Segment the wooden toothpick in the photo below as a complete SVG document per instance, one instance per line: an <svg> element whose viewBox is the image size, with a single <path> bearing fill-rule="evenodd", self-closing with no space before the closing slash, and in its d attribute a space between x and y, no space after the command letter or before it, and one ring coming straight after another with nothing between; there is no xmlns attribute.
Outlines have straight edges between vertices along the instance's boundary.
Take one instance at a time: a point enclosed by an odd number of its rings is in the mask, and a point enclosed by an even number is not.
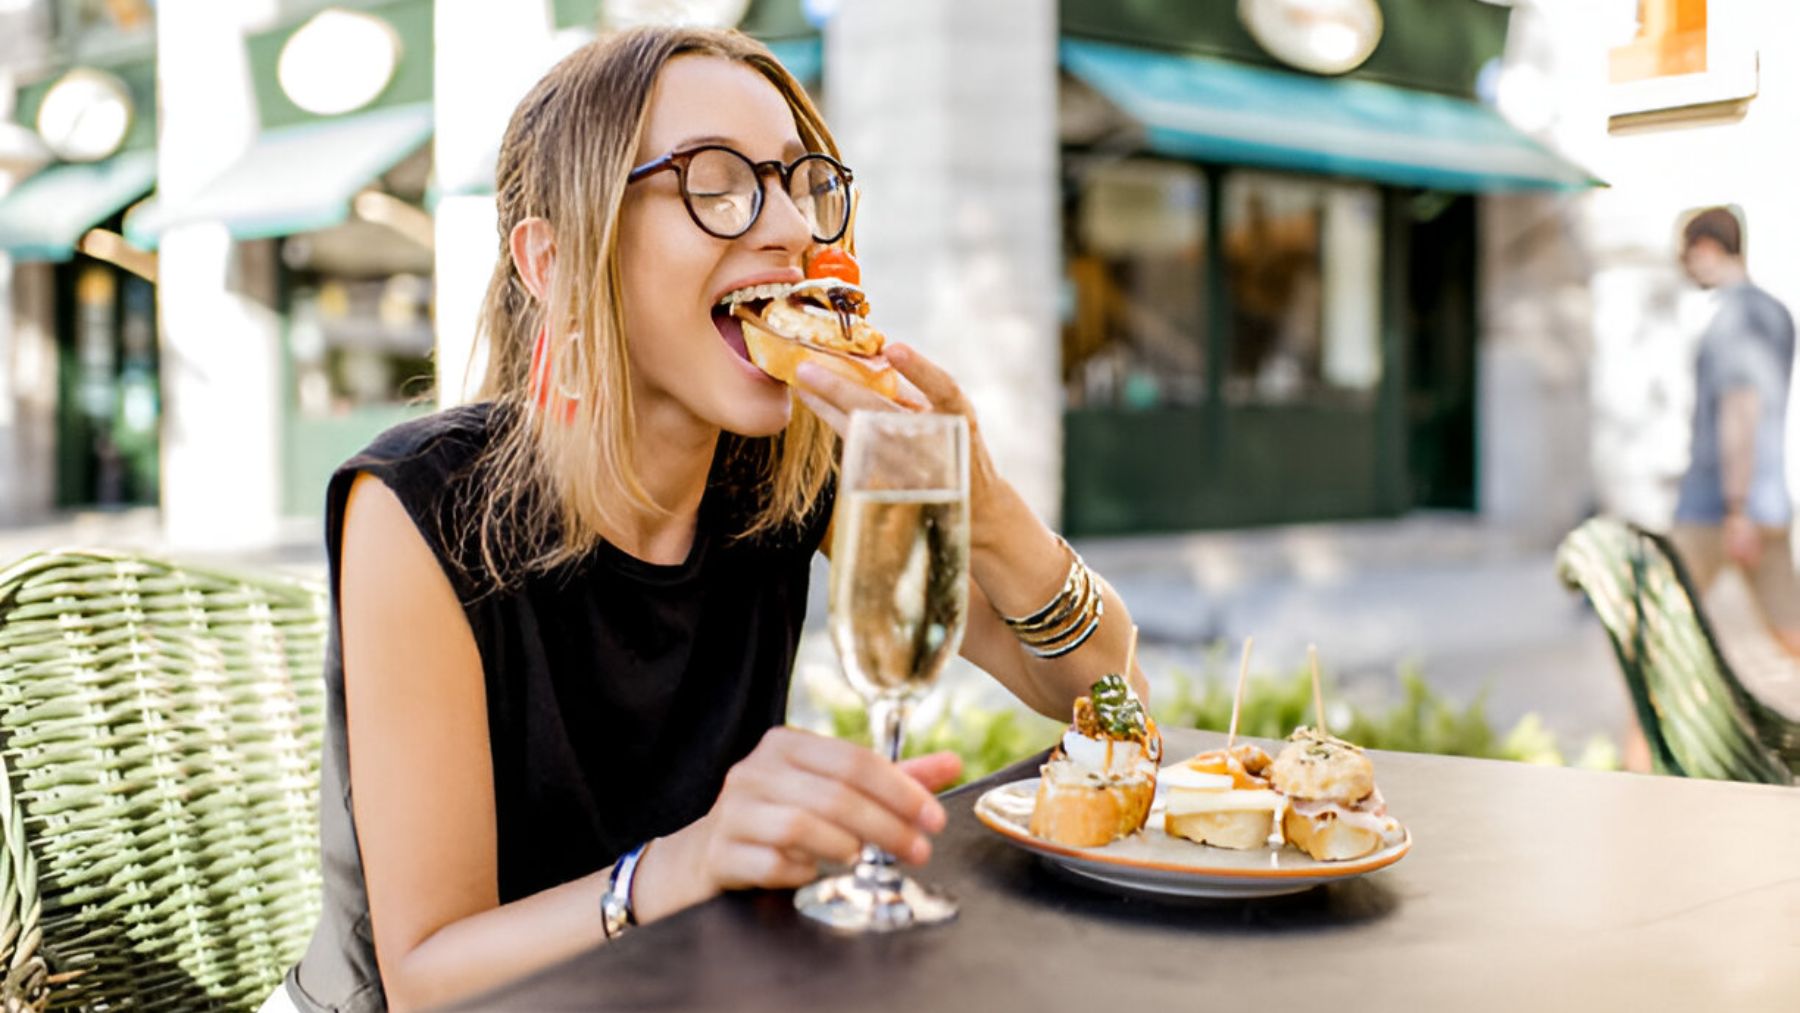
<svg viewBox="0 0 1800 1013"><path fill-rule="evenodd" d="M1248 668L1250 661L1254 637L1247 636L1244 643L1228 734L1227 750L1234 744L1237 732Z"/></svg>
<svg viewBox="0 0 1800 1013"><path fill-rule="evenodd" d="M1309 645L1308 656L1311 673L1312 687L1315 705L1315 715L1317 728L1321 735L1329 734L1327 728L1325 714L1322 701L1321 679L1316 645Z"/></svg>

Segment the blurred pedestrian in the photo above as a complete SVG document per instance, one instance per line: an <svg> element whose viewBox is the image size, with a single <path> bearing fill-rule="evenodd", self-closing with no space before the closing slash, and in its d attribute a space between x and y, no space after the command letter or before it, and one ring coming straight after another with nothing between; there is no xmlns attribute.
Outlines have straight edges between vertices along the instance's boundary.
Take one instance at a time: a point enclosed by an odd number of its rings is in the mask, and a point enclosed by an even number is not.
<svg viewBox="0 0 1800 1013"><path fill-rule="evenodd" d="M1791 502L1786 477L1784 436L1795 338L1793 318L1779 301L1749 280L1743 254L1743 223L1731 209L1712 206L1693 215L1682 229L1682 267L1691 280L1716 294L1717 310L1702 335L1698 351L1690 465L1681 483L1672 537L1701 594L1726 566L1740 568L1753 592L1766 626L1790 653L1800 658L1800 587L1790 549Z"/></svg>

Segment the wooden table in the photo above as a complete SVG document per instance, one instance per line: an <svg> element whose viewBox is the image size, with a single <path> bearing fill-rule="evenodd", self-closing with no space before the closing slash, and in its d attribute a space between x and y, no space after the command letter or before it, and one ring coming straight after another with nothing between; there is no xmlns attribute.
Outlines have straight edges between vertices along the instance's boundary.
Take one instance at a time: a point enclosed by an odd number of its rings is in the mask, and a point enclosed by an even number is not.
<svg viewBox="0 0 1800 1013"><path fill-rule="evenodd" d="M1326 1010L1800 1010L1800 789L1604 773L1435 756L1376 753L1377 777L1392 810L1415 834L1412 854L1386 870L1291 897L1245 901L1159 901L1119 895L1066 879L980 825L970 811L981 790L1035 772L1036 759L945 796L951 819L922 878L948 887L961 899L961 917L946 926L881 937L838 938L797 917L787 893L728 894L466 1005L469 1009L994 1010ZM1215 732L1167 732L1171 758L1222 744Z"/></svg>

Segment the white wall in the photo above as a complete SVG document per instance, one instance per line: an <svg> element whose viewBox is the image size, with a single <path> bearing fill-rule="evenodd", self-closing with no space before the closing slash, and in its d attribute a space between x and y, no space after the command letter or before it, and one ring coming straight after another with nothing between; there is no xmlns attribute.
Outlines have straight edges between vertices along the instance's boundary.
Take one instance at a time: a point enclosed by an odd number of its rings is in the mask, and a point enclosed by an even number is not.
<svg viewBox="0 0 1800 1013"><path fill-rule="evenodd" d="M161 487L165 539L175 551L253 549L273 544L278 535L282 441L280 321L269 301L275 270L269 244L234 244L221 224L199 223L173 228L161 237L159 254L160 370L164 399ZM159 112L158 187L161 198L176 204L194 194L234 162L258 134L259 122L241 38L245 18L268 11L229 0L162 0L157 17Z"/></svg>
<svg viewBox="0 0 1800 1013"><path fill-rule="evenodd" d="M952 372L976 406L986 439L1000 469L1040 513L1054 522L1060 505L1062 404L1056 298L1060 289L1055 8L1039 0L859 0L841 5L825 30L827 116L865 197L857 222L858 250L875 322L894 339L914 345Z"/></svg>
<svg viewBox="0 0 1800 1013"><path fill-rule="evenodd" d="M1477 350L1478 507L1482 519L1541 545L1553 545L1589 512L1596 496L1587 437L1592 423L1587 390L1592 341L1592 315L1587 283L1588 265L1576 210L1579 199L1547 195L1509 195L1482 197L1478 221L1480 339Z"/></svg>
<svg viewBox="0 0 1800 1013"><path fill-rule="evenodd" d="M494 160L512 112L519 100L562 53L579 42L583 33L572 33L559 47L551 32L548 5L489 2L439 3L435 9L435 77L436 122L434 155L439 186L446 194L435 210L436 232L435 308L437 337L436 370L438 401L441 407L460 403L473 396L485 369L485 350L475 347L479 312L498 252L495 201L491 192Z"/></svg>
<svg viewBox="0 0 1800 1013"><path fill-rule="evenodd" d="M53 510L55 494L55 418L57 398L57 361L54 334L54 276L49 264L14 264L0 253L0 525L38 519Z"/></svg>

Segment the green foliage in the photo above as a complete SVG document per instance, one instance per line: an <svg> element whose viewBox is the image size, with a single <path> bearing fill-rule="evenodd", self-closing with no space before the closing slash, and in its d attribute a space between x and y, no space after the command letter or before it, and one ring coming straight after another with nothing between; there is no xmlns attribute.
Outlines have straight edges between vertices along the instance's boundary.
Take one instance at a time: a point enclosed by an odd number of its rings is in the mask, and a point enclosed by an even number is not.
<svg viewBox="0 0 1800 1013"><path fill-rule="evenodd" d="M978 779L1045 748L1056 739L1062 725L1043 716L1014 709L989 710L965 707L946 713L928 727L910 727L903 752L908 757L943 751L953 751L963 758L963 773L958 783ZM830 715L833 735L866 745L870 742L866 712L859 704L831 708Z"/></svg>
<svg viewBox="0 0 1800 1013"><path fill-rule="evenodd" d="M1363 712L1339 706L1328 707L1327 718L1332 733L1372 749L1503 759L1559 766L1565 762L1552 734L1536 713L1528 714L1503 735L1497 732L1486 715L1485 693L1461 709L1434 691L1415 668L1401 670L1401 699L1383 711ZM1296 727L1315 723L1310 674L1304 669L1289 676L1252 677L1247 684L1239 726L1240 734L1282 740ZM1230 722L1233 685L1221 679L1209 680L1196 692L1191 681L1177 675L1174 695L1155 710L1165 727L1192 727L1225 730ZM1583 757L1595 763L1605 762L1605 755L1592 744Z"/></svg>
<svg viewBox="0 0 1800 1013"><path fill-rule="evenodd" d="M1362 712L1338 703L1327 708L1330 731L1368 748L1513 760L1538 764L1561 765L1567 761L1538 714L1528 714L1502 735L1487 718L1485 694L1460 709L1433 690L1417 670L1409 668L1401 671L1401 698L1383 711ZM906 756L948 750L963 756L965 780L977 779L1051 745L1059 731L1060 723L1015 709L984 710L965 706L946 713L928 727L912 729L907 739ZM1310 674L1301 671L1288 676L1252 676L1246 685L1239 734L1283 740L1295 727L1314 723ZM1234 684L1219 677L1198 684L1179 673L1151 710L1162 727L1192 727L1224 731L1229 725ZM868 744L867 716L859 704L830 708L833 735ZM1618 748L1599 735L1580 752L1576 765L1592 769L1618 769Z"/></svg>

